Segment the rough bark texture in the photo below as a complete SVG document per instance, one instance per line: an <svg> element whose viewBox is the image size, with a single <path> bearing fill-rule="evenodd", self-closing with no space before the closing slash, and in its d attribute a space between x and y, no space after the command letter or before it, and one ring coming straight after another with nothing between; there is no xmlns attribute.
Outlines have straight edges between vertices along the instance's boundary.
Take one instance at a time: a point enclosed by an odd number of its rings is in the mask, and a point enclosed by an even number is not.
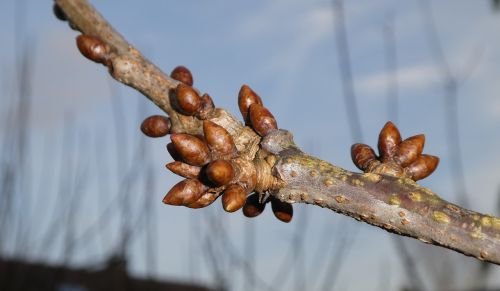
<svg viewBox="0 0 500 291"><path fill-rule="evenodd" d="M273 178L281 180L278 189L268 188L268 193L285 202L314 204L338 212L398 234L413 237L427 243L442 246L485 261L500 264L500 218L471 211L445 201L430 190L420 186L410 179L392 177L374 174L361 174L349 172L324 161L315 158L304 153L294 145L291 134L282 130L273 131L262 140L251 128L245 126L232 115L221 109L217 109L207 119L225 128L232 136L239 151L251 158L255 157L260 148L276 156L276 162L272 170ZM201 134L201 121L195 117L183 115L174 110L170 103L172 91L178 84L146 59L106 22L102 16L85 0L56 0L72 25L83 33L97 37L110 46L111 50L108 66L111 75L117 80L138 90L168 114L172 123L171 133Z"/></svg>

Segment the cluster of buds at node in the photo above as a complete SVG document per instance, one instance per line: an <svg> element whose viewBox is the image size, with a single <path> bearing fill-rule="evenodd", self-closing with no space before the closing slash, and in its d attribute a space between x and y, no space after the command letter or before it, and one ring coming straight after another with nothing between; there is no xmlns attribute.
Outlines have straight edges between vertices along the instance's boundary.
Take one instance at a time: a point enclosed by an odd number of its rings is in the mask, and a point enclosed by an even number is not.
<svg viewBox="0 0 500 291"><path fill-rule="evenodd" d="M400 133L396 126L391 122L387 122L380 133L378 143L379 156L377 157L373 149L369 146L365 144L354 144L351 148L351 156L354 163L359 169L365 172L387 175L397 177L402 177L409 178L415 181L423 179L431 174L436 168L439 162L439 158L431 155L422 154L425 141L425 136L422 134L410 137L402 141Z"/></svg>

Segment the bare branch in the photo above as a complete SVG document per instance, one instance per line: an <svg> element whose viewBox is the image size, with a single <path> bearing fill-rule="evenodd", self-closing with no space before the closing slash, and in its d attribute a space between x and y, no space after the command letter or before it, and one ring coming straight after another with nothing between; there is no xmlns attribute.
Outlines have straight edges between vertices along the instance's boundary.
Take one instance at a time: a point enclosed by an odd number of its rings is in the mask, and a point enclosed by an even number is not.
<svg viewBox="0 0 500 291"><path fill-rule="evenodd" d="M234 179L240 183L244 177L249 192L255 191L261 194L270 194L284 202L295 203L306 203L328 208L334 211L382 228L394 233L415 238L424 242L444 247L489 262L500 264L500 219L490 215L485 215L462 208L443 200L430 190L420 186L412 180L375 174L360 174L347 171L306 154L296 147L289 132L266 127L256 131L252 127L245 126L225 110L217 108L204 119L224 128L231 136L240 155L234 159L239 173ZM179 114L170 103L172 90L179 83L170 78L148 61L108 24L87 1L83 0L56 0L72 25L84 33L98 38L111 48L105 63L115 79L140 91L168 114L172 122L172 133L202 134L200 118ZM250 106L250 118L253 122L252 108L259 109L259 114L265 108L260 104ZM222 187L210 188L214 195L218 195L226 188ZM266 122L274 119L268 111L264 116ZM262 124L276 126L271 123Z"/></svg>

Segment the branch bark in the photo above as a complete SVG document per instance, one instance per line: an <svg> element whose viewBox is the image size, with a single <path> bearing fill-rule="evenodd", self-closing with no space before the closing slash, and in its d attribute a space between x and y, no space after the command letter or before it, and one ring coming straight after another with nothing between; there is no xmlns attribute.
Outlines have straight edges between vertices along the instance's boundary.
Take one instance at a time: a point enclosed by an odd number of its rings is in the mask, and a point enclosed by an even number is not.
<svg viewBox="0 0 500 291"><path fill-rule="evenodd" d="M494 216L481 214L461 207L443 200L430 190L421 186L409 179L367 173L363 174L350 172L308 155L295 146L291 134L283 130L274 131L262 140L225 110L217 109L215 114L208 119L222 126L232 135L234 140L242 140L237 146L239 151L246 152L242 147L254 147L257 141L262 149L275 155L277 159L271 174L283 182L277 190L270 193L278 199L292 203L306 203L328 208L334 211L382 228L390 232L415 238L427 243L444 247L491 263L500 264L500 219ZM179 114L171 105L171 94L179 82L172 79L144 57L117 32L108 23L86 0L56 0L57 5L62 9L71 25L83 33L99 38L112 49L107 64L110 74L118 81L139 91L169 115L171 120L173 133L202 134L201 121L195 117Z"/></svg>

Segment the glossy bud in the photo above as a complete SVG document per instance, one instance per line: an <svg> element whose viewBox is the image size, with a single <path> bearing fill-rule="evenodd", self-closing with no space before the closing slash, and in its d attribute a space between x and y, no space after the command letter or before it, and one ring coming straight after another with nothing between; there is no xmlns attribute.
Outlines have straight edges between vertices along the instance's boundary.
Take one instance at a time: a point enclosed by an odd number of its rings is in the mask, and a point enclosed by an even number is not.
<svg viewBox="0 0 500 291"><path fill-rule="evenodd" d="M108 55L110 51L108 45L103 42L98 38L93 36L82 34L76 38L78 50L87 58L97 63L103 63L103 64L107 61Z"/></svg>
<svg viewBox="0 0 500 291"><path fill-rule="evenodd" d="M217 186L222 186L228 184L234 177L234 171L231 163L225 160L220 159L210 162L205 169L205 173L208 179Z"/></svg>
<svg viewBox="0 0 500 291"><path fill-rule="evenodd" d="M234 212L240 209L241 208L245 205L247 193L243 187L239 185L233 184L228 187L224 192L222 196L222 201L223 209L228 212Z"/></svg>
<svg viewBox="0 0 500 291"><path fill-rule="evenodd" d="M196 209L203 208L210 205L211 204L217 199L218 195L217 193L206 192L196 201L187 205L186 206L186 207Z"/></svg>
<svg viewBox="0 0 500 291"><path fill-rule="evenodd" d="M265 203L260 203L259 200L259 194L253 194L249 196L248 196L242 210L243 210L243 214L247 217L253 218L259 215L264 211L265 207Z"/></svg>
<svg viewBox="0 0 500 291"><path fill-rule="evenodd" d="M53 12L56 17L57 18L62 21L66 21L67 20L67 16L57 3L56 2L53 6Z"/></svg>
<svg viewBox="0 0 500 291"><path fill-rule="evenodd" d="M201 119L205 119L207 118L209 113L215 108L213 101L209 94L205 93L200 97L201 99L201 105L196 114L197 117Z"/></svg>
<svg viewBox="0 0 500 291"><path fill-rule="evenodd" d="M408 166L407 170L411 174L411 178L415 181L423 179L430 175L437 167L439 163L439 158L435 156L423 154L414 161L413 163Z"/></svg>
<svg viewBox="0 0 500 291"><path fill-rule="evenodd" d="M200 139L191 135L185 134L171 134L171 140L174 145L176 150L179 154L184 162L194 166L202 166L208 163L210 160L209 150L206 144Z"/></svg>
<svg viewBox="0 0 500 291"><path fill-rule="evenodd" d="M353 162L360 170L365 171L369 167L371 163L377 159L376 155L373 149L369 146L365 144L358 143L351 146L351 157Z"/></svg>
<svg viewBox="0 0 500 291"><path fill-rule="evenodd" d="M174 160L175 161L180 161L182 159L180 155L176 149L173 143L168 143L166 147L169 153Z"/></svg>
<svg viewBox="0 0 500 291"><path fill-rule="evenodd" d="M203 121L203 128L205 139L210 149L215 152L219 156L228 158L232 157L236 154L237 150L231 135L227 131L227 130L211 121Z"/></svg>
<svg viewBox="0 0 500 291"><path fill-rule="evenodd" d="M250 120L252 127L259 135L264 136L268 135L272 130L277 130L277 123L274 117L268 109L259 104L251 104L249 111Z"/></svg>
<svg viewBox="0 0 500 291"><path fill-rule="evenodd" d="M414 162L417 158L422 153L425 141L425 136L421 134L422 135L417 135L406 139L400 143L396 151L395 158L398 163L403 167L405 167Z"/></svg>
<svg viewBox="0 0 500 291"><path fill-rule="evenodd" d="M293 216L293 206L289 203L283 202L277 199L272 199L271 202L272 210L275 216L275 217L284 222L287 223L291 221Z"/></svg>
<svg viewBox="0 0 500 291"><path fill-rule="evenodd" d="M194 115L198 110L201 106L201 98L193 87L180 83L176 88L176 93L177 103L180 109L184 114L189 115Z"/></svg>
<svg viewBox="0 0 500 291"><path fill-rule="evenodd" d="M177 161L170 163L166 164L166 167L171 171L176 174L186 178L196 178L198 177L201 170L201 168L196 166L194 166L180 162L181 161Z"/></svg>
<svg viewBox="0 0 500 291"><path fill-rule="evenodd" d="M208 188L196 179L185 179L172 187L172 188L163 199L163 203L171 205L188 205L198 200Z"/></svg>
<svg viewBox="0 0 500 291"><path fill-rule="evenodd" d="M192 86L193 84L193 78L191 72L186 67L182 66L176 66L178 67L174 68L170 75L172 78L185 84L189 86Z"/></svg>
<svg viewBox="0 0 500 291"><path fill-rule="evenodd" d="M262 105L263 104L261 98L247 85L243 85L240 90L238 96L238 105L241 113L246 124L250 124L249 113L249 109L252 104L258 104Z"/></svg>
<svg viewBox="0 0 500 291"><path fill-rule="evenodd" d="M166 116L158 115L154 115L147 118L142 122L141 127L141 131L147 136L155 138L158 137L162 137L168 134L170 130L170 120Z"/></svg>
<svg viewBox="0 0 500 291"><path fill-rule="evenodd" d="M383 162L384 162L393 157L398 146L401 142L401 138L398 128L390 121L385 124L379 135L378 145L379 153Z"/></svg>

